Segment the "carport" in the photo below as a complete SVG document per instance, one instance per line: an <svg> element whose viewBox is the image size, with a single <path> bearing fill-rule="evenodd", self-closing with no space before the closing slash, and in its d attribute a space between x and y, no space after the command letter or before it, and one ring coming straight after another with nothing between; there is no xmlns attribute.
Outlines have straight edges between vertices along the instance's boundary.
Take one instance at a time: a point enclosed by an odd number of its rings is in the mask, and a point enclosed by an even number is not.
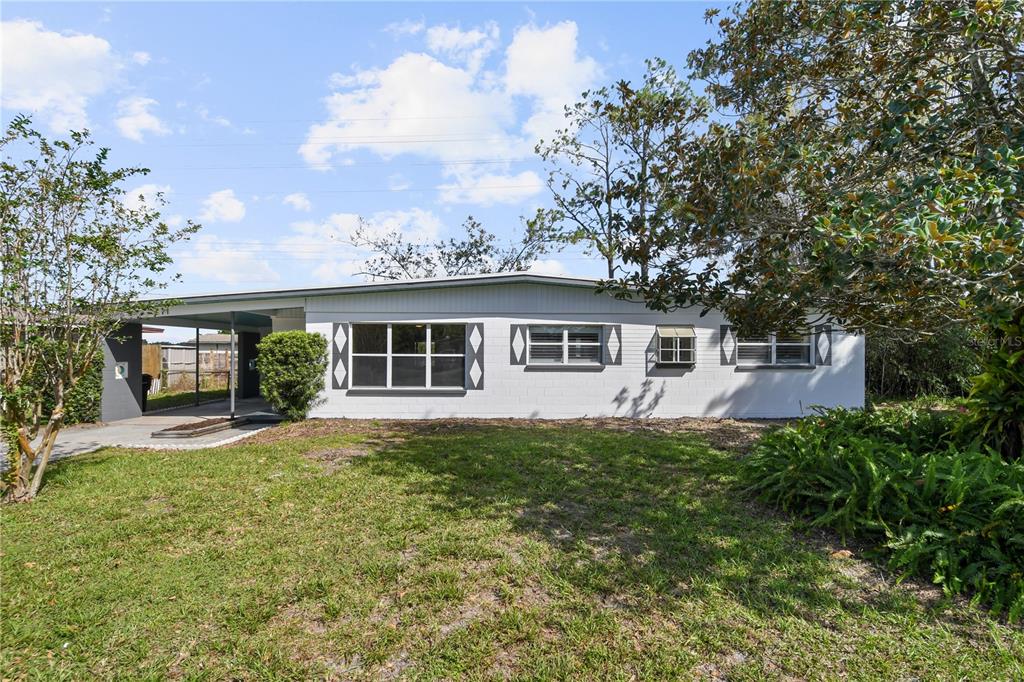
<svg viewBox="0 0 1024 682"><path fill-rule="evenodd" d="M236 417L236 401L259 397L259 376L255 366L256 346L262 336L271 332L305 328L305 301L303 297L288 296L286 292L255 292L251 293L191 296L176 299L157 315L128 320L117 333L106 340L104 351L103 389L101 419L106 422L135 418L142 414L144 401L142 369L142 325L195 328L195 406L200 404L200 329L222 329L230 334L228 370L228 416Z"/></svg>

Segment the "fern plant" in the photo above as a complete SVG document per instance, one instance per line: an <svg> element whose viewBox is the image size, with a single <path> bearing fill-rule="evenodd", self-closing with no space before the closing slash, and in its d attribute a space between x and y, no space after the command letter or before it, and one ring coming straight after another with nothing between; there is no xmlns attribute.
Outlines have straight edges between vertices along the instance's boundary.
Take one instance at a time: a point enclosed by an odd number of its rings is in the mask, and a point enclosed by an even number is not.
<svg viewBox="0 0 1024 682"><path fill-rule="evenodd" d="M1024 616L1024 461L1008 461L992 448L967 440L956 425L958 417L908 407L870 412L839 409L825 411L766 436L743 465L743 476L749 488L767 500L808 518L812 525L833 528L845 538L854 536L874 542L877 550L901 576L918 575L931 579L950 595L968 593L976 600L1016 620Z"/></svg>

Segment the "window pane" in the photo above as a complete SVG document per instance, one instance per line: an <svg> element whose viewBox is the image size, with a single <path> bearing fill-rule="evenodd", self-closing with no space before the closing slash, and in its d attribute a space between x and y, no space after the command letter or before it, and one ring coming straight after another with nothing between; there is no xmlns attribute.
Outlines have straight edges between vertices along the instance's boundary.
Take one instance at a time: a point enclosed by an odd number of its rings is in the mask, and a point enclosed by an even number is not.
<svg viewBox="0 0 1024 682"><path fill-rule="evenodd" d="M426 354L426 325L392 324L392 353L397 354Z"/></svg>
<svg viewBox="0 0 1024 682"><path fill-rule="evenodd" d="M770 337L766 335L762 336L738 337L737 342L741 344L748 343L770 343Z"/></svg>
<svg viewBox="0 0 1024 682"><path fill-rule="evenodd" d="M737 352L738 362L741 364L769 364L771 361L771 351L770 346L764 345L738 345Z"/></svg>
<svg viewBox="0 0 1024 682"><path fill-rule="evenodd" d="M434 324L431 328L432 353L443 354L465 354L465 325L450 324L448 325L438 325Z"/></svg>
<svg viewBox="0 0 1024 682"><path fill-rule="evenodd" d="M531 327L529 331L530 333L530 339L532 342L555 343L561 343L563 339L563 333L561 328L557 327Z"/></svg>
<svg viewBox="0 0 1024 682"><path fill-rule="evenodd" d="M399 387L426 387L426 357L392 357L392 386Z"/></svg>
<svg viewBox="0 0 1024 682"><path fill-rule="evenodd" d="M568 361L571 363L599 363L601 359L601 347L598 345L576 345L570 344L568 348Z"/></svg>
<svg viewBox="0 0 1024 682"><path fill-rule="evenodd" d="M668 349L662 349L660 352L660 356L659 361L665 363L670 363L675 362L675 351Z"/></svg>
<svg viewBox="0 0 1024 682"><path fill-rule="evenodd" d="M805 334L777 334L776 339L777 343L807 343L808 340Z"/></svg>
<svg viewBox="0 0 1024 682"><path fill-rule="evenodd" d="M659 344L661 349L665 350L670 349L674 349L676 346L676 338L672 337L659 337L660 341Z"/></svg>
<svg viewBox="0 0 1024 682"><path fill-rule="evenodd" d="M810 350L809 346L803 345L778 345L776 349L776 362L780 364L810 364Z"/></svg>
<svg viewBox="0 0 1024 682"><path fill-rule="evenodd" d="M431 384L435 387L464 387L464 368L465 357L432 357L431 362Z"/></svg>
<svg viewBox="0 0 1024 682"><path fill-rule="evenodd" d="M560 344L556 345L531 345L529 352L529 362L534 363L561 363L563 358L563 346Z"/></svg>
<svg viewBox="0 0 1024 682"><path fill-rule="evenodd" d="M353 368L353 386L360 387L382 387L386 386L387 361L387 357L365 357L355 356L352 358Z"/></svg>
<svg viewBox="0 0 1024 682"><path fill-rule="evenodd" d="M600 343L601 337L601 332L600 328L594 327L580 327L574 328L570 327L568 330L568 337L569 343Z"/></svg>
<svg viewBox="0 0 1024 682"><path fill-rule="evenodd" d="M386 338L387 330L387 326L383 324L358 324L353 326L353 353L380 353L382 354L387 352L387 343Z"/></svg>

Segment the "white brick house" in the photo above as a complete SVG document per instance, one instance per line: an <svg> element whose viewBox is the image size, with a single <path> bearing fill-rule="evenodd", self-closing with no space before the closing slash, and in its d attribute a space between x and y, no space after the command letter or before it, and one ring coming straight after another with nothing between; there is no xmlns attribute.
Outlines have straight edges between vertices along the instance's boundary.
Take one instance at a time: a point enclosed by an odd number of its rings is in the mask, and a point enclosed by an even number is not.
<svg viewBox="0 0 1024 682"><path fill-rule="evenodd" d="M676 417L681 416L789 417L804 415L813 405L861 407L864 400L864 338L823 324L798 337L738 338L722 316L713 312L701 317L698 309L661 313L648 310L642 302L618 300L595 291L596 280L518 273L467 277L185 298L165 315L147 322L225 327L234 319L235 329L252 335L296 327L324 335L330 342L330 363L324 378L324 401L312 412L313 417L430 418L447 417L562 418L592 416Z"/></svg>

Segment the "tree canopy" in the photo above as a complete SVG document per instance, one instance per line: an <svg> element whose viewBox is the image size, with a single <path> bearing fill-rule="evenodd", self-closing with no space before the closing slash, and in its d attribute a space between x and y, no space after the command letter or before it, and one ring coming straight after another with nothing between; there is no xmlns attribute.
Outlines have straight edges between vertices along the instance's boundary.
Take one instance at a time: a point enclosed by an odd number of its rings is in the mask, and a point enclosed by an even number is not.
<svg viewBox="0 0 1024 682"><path fill-rule="evenodd" d="M63 422L67 394L101 357L103 337L116 334L125 319L155 311L161 304L145 300L175 278L166 272L172 261L166 247L199 229L190 222L174 230L159 218L160 196L150 203L130 201L122 183L149 171L143 168L108 169L108 149L102 148L90 154L92 143L88 132L72 132L67 140L49 141L32 128L30 119L20 116L13 120L0 142L0 222L2 226L0 266L0 402L3 412L3 430L10 466L0 487L11 499L31 499L39 489L55 438Z"/></svg>
<svg viewBox="0 0 1024 682"><path fill-rule="evenodd" d="M673 222L653 235L652 278L626 277L619 284L638 287L657 308L694 304L722 309L739 325L762 329L789 325L807 310L818 310L854 330L897 329L921 334L953 324L983 323L996 329L1020 322L1024 293L1022 273L1024 149L1024 23L1019 1L889 0L878 2L804 1L740 3L724 18L712 9L708 20L718 20L719 37L690 55L689 64L717 111L696 148L680 149Z"/></svg>
<svg viewBox="0 0 1024 682"><path fill-rule="evenodd" d="M566 127L556 132L552 139L540 142L535 149L548 166L548 184L554 207L539 210L531 224L545 227L553 239L566 243L581 243L604 259L609 279L628 273L627 264L635 265L639 279L646 280L652 257L653 235L669 225L676 190L670 170L679 166L679 153L690 145L705 116L705 100L692 92L687 84L664 59L649 59L642 82L635 86L627 81L583 93L579 102L565 109Z"/></svg>

